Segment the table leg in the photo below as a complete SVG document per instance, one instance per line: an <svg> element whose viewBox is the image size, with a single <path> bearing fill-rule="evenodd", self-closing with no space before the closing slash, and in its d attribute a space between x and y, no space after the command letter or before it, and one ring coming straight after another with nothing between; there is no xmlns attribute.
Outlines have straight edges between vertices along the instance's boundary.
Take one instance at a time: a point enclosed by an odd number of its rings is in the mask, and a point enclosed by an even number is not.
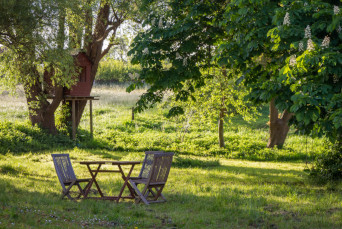
<svg viewBox="0 0 342 229"><path fill-rule="evenodd" d="M121 189L116 201L118 203L126 186L128 186L130 192L132 197L134 197L134 192L133 194L132 188L128 182L129 179L135 165L133 164L131 167L131 168L128 174L126 175L128 176L125 176L121 166L119 164L118 166L123 179L125 181Z"/></svg>
<svg viewBox="0 0 342 229"><path fill-rule="evenodd" d="M90 166L90 165L87 164L88 169L91 175L92 179L90 182L90 184L87 190L86 189L85 197L87 197L91 188L94 182L96 186L98 191L99 191L100 196L102 197L104 196L96 180L96 177L99 171L102 164L99 164L99 165L96 170L95 173L92 173Z"/></svg>

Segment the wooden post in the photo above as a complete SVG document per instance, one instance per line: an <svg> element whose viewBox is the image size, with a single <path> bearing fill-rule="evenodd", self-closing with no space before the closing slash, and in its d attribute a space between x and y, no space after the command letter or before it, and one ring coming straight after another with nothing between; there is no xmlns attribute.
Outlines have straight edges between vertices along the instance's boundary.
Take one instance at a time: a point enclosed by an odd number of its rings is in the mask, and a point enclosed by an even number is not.
<svg viewBox="0 0 342 229"><path fill-rule="evenodd" d="M75 140L76 138L76 117L75 104L75 100L72 100L72 139Z"/></svg>
<svg viewBox="0 0 342 229"><path fill-rule="evenodd" d="M93 122L92 107L92 100L89 100L90 115L90 130L91 136L93 139Z"/></svg>
<svg viewBox="0 0 342 229"><path fill-rule="evenodd" d="M134 119L134 107L132 107L132 122Z"/></svg>

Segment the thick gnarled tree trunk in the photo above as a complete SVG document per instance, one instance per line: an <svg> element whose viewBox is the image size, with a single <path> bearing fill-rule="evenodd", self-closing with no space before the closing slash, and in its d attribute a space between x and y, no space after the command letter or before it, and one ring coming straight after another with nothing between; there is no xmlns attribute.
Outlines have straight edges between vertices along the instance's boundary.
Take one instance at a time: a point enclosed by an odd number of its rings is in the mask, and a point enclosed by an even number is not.
<svg viewBox="0 0 342 229"><path fill-rule="evenodd" d="M27 102L29 109L29 117L32 125L38 125L43 128L49 130L49 132L53 134L58 133L55 125L55 112L63 98L63 91L62 87L55 87L55 96L51 102L48 101L46 94L43 90L42 85L39 81L39 73L35 70L36 74L36 78L33 82L29 84L25 84L24 87Z"/></svg>
<svg viewBox="0 0 342 229"><path fill-rule="evenodd" d="M118 28L124 21L129 13L114 8L109 1L101 0L96 15L96 20L95 22L91 7L85 7L84 10L85 21L84 26L84 33L82 38L76 36L71 27L69 27L69 48L81 48L86 54L92 64L91 73L91 81L94 81L98 68L100 60L106 55L115 43L113 43ZM53 133L57 132L55 124L55 112L59 105L63 99L63 87L54 88L54 97L51 103L47 98L47 93L42 85L38 72L37 73L35 82L25 85L25 90L30 112L30 119L33 125L37 124ZM58 38L57 43L58 49L63 49L65 42L65 31L66 16L65 12L62 8L58 19L59 25L57 36ZM79 124L86 105L87 101L78 101L76 112L76 129ZM104 42L108 37L110 41L107 47L103 47ZM87 0L86 5L90 5L91 0Z"/></svg>
<svg viewBox="0 0 342 229"><path fill-rule="evenodd" d="M275 146L281 147L284 145L289 129L288 121L292 118L293 114L288 112L287 110L283 111L283 112L279 118L279 113L276 107L275 106L275 98L273 98L270 103L270 108L269 106L270 112L270 120L269 125L270 135L269 140L267 146L268 148L272 148Z"/></svg>

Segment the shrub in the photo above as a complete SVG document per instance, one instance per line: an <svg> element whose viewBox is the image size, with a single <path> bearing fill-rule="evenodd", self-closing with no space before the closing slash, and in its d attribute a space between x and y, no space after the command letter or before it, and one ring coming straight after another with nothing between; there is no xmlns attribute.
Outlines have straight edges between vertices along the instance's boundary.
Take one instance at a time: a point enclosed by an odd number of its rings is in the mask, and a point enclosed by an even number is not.
<svg viewBox="0 0 342 229"><path fill-rule="evenodd" d="M328 183L337 181L342 180L342 145L340 144L335 144L332 149L325 154L321 155L316 161L310 172L311 177L312 177L316 180L321 183Z"/></svg>
<svg viewBox="0 0 342 229"><path fill-rule="evenodd" d="M135 74L139 73L141 68L137 65L133 65L128 62L129 63L126 63L122 61L111 59L108 59L101 61L99 66L95 80L100 83L119 83L132 81L132 80L129 75L131 74Z"/></svg>

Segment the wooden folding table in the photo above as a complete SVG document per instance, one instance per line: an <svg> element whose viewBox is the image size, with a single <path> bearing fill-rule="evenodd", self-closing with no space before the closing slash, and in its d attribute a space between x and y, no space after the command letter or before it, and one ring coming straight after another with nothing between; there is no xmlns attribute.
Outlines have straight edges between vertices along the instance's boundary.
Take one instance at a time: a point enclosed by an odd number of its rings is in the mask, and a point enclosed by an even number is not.
<svg viewBox="0 0 342 229"><path fill-rule="evenodd" d="M131 186L128 181L134 168L134 166L141 163L140 161L83 161L79 164L86 165L89 171L92 178L85 192L85 198L89 198L88 196L90 189L94 183L101 197L98 198L103 199L112 200L118 202L119 202L120 199L134 199L135 197L134 193L135 193L134 189ZM96 182L96 178L99 173L120 173L124 182L123 186L122 186L118 196L104 196L104 195L97 181ZM108 164L119 167L118 168L118 170L113 170L101 169L102 165L106 165L104 164ZM129 172L125 176L122 166L130 166ZM129 189L130 195L128 196L122 196L123 192L126 187ZM97 166L96 169L90 167L93 166Z"/></svg>

